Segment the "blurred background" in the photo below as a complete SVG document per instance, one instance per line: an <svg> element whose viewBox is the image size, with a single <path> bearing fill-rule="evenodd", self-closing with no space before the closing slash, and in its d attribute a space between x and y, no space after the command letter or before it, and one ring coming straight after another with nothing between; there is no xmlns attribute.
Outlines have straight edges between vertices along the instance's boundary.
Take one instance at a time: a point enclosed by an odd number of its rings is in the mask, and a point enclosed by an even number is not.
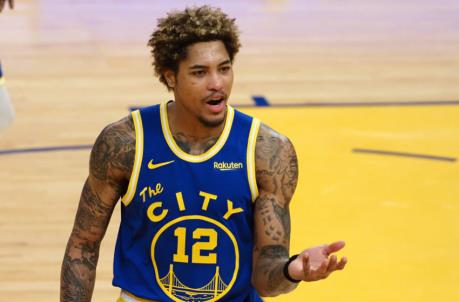
<svg viewBox="0 0 459 302"><path fill-rule="evenodd" d="M292 254L311 246L342 239L348 244L339 255L350 259L347 268L320 282L303 284L293 293L266 301L459 301L459 218L459 2L455 0L371 1L306 0L160 1L80 0L16 0L16 8L12 11L7 8L0 14L0 58L7 88L16 111L16 118L12 126L0 135L0 301L57 301L59 294L60 265L88 169L90 147L104 126L129 114L129 108L154 104L173 98L154 76L147 42L158 20L171 10L193 5L209 4L220 7L238 21L243 45L234 65L235 79L231 101L236 108L260 118L267 124L291 138L299 155L300 177L297 192L292 202ZM116 209L102 246L93 301L115 301L120 291L111 286L113 253L120 211Z"/></svg>

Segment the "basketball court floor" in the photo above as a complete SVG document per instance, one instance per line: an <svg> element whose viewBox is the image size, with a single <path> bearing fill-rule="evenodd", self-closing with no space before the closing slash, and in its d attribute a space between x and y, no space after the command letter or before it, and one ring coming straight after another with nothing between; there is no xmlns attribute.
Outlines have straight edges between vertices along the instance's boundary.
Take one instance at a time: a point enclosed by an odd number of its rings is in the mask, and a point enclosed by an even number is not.
<svg viewBox="0 0 459 302"><path fill-rule="evenodd" d="M16 0L16 10L0 13L0 57L8 89L16 109L16 122L0 135L0 301L57 301L59 294L60 265L88 168L90 147L103 126L127 115L131 107L151 105L172 98L154 76L146 44L158 18L175 8L208 3L219 7L236 18L240 28L243 45L234 65L235 79L231 100L234 107L257 117L292 139L298 153L300 169L299 183L292 205L292 255L307 247L343 239L348 245L339 255L349 257L346 269L320 282L303 284L293 293L266 301L331 301L335 302L414 301L459 301L459 265L459 17L459 2L454 0L378 1L258 0L210 1L26 0ZM102 245L93 301L114 302L120 292L111 286L113 251L119 219L118 205Z"/></svg>

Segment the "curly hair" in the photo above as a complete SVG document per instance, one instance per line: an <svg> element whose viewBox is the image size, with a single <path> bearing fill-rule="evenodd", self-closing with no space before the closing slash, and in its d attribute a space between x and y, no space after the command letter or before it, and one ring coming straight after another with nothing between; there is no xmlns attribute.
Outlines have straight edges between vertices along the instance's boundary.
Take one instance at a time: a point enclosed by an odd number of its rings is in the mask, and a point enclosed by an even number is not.
<svg viewBox="0 0 459 302"><path fill-rule="evenodd" d="M229 18L221 9L205 5L204 6L187 8L182 11L174 11L168 14L166 18L162 18L158 20L157 28L152 34L148 44L152 48L151 51L154 60L153 64L155 72L161 82L170 90L163 73L168 69L177 73L180 60L186 59L187 53L186 48L190 45L199 42L206 42L219 40L223 42L232 62L241 45L239 41L239 32L234 19Z"/></svg>

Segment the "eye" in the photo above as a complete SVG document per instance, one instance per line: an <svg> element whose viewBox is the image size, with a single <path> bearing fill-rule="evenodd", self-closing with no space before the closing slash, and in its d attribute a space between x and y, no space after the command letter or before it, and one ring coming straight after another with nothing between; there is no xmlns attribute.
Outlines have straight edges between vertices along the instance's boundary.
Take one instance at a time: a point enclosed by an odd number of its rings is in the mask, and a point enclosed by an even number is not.
<svg viewBox="0 0 459 302"><path fill-rule="evenodd" d="M220 72L222 73L226 73L230 71L231 67L229 66L224 66L220 68Z"/></svg>
<svg viewBox="0 0 459 302"><path fill-rule="evenodd" d="M193 71L191 74L197 77L203 77L205 75L205 71L203 70L195 70L197 71Z"/></svg>

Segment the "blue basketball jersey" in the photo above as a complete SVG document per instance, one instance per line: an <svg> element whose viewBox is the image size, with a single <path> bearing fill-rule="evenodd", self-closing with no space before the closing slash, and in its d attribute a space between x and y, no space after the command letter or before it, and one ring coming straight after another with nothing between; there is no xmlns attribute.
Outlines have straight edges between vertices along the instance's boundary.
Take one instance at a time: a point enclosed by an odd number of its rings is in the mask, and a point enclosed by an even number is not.
<svg viewBox="0 0 459 302"><path fill-rule="evenodd" d="M136 148L134 166L126 194L122 198L121 221L115 251L113 284L141 298L160 301L230 301L235 302L262 301L251 284L253 240L253 202L258 195L254 163L255 144L260 122L228 106L224 129L214 146L201 155L193 155L183 152L173 138L168 124L167 103L137 110L132 113L136 134Z"/></svg>

